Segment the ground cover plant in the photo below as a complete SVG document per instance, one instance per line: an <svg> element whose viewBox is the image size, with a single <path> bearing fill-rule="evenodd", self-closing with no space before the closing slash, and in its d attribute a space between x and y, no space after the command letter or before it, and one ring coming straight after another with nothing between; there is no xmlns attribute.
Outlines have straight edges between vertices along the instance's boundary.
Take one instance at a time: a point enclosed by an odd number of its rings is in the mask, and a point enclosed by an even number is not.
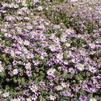
<svg viewBox="0 0 101 101"><path fill-rule="evenodd" d="M81 0L1 0L0 3L0 101L101 101L101 6L99 2L93 0L89 1Z"/></svg>

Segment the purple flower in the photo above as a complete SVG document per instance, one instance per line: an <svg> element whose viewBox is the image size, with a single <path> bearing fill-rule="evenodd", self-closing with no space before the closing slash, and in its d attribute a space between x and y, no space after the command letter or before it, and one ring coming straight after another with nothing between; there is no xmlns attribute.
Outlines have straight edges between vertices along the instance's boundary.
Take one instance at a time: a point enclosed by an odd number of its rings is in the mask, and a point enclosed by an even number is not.
<svg viewBox="0 0 101 101"><path fill-rule="evenodd" d="M32 76L32 72L29 70L27 70L26 73L27 76L30 77Z"/></svg>
<svg viewBox="0 0 101 101"><path fill-rule="evenodd" d="M87 97L85 96L80 96L79 99L79 101L87 101Z"/></svg>
<svg viewBox="0 0 101 101"><path fill-rule="evenodd" d="M63 91L61 94L61 95L71 97L73 97L73 93L72 95L70 91Z"/></svg>

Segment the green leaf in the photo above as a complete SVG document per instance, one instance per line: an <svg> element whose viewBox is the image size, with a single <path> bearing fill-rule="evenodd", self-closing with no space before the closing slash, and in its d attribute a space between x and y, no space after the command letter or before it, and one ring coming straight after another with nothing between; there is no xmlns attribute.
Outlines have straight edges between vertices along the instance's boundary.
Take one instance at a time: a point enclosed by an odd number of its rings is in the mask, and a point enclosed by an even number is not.
<svg viewBox="0 0 101 101"><path fill-rule="evenodd" d="M12 43L12 41L7 39L5 40L4 41L4 45L10 47Z"/></svg>
<svg viewBox="0 0 101 101"><path fill-rule="evenodd" d="M39 101L47 101L41 94L39 97Z"/></svg>
<svg viewBox="0 0 101 101"><path fill-rule="evenodd" d="M70 101L70 97L64 97L66 96L62 97L62 101Z"/></svg>
<svg viewBox="0 0 101 101"><path fill-rule="evenodd" d="M42 91L41 94L42 96L46 97L47 96L47 92L46 91Z"/></svg>
<svg viewBox="0 0 101 101"><path fill-rule="evenodd" d="M15 76L13 79L14 84L15 83L17 83L17 78Z"/></svg>
<svg viewBox="0 0 101 101"><path fill-rule="evenodd" d="M0 74L0 78L5 78L6 75L5 72L1 72Z"/></svg>
<svg viewBox="0 0 101 101"><path fill-rule="evenodd" d="M66 72L63 73L63 78L66 79L69 77L69 74Z"/></svg>
<svg viewBox="0 0 101 101"><path fill-rule="evenodd" d="M22 85L26 84L25 83L25 78L18 78L18 83Z"/></svg>
<svg viewBox="0 0 101 101"><path fill-rule="evenodd" d="M75 47L79 47L77 48L81 47L81 46L86 44L86 41L82 39L78 38L79 39L72 39L71 45Z"/></svg>
<svg viewBox="0 0 101 101"><path fill-rule="evenodd" d="M29 9L33 7L33 2L30 0L28 0L27 5L27 6Z"/></svg>

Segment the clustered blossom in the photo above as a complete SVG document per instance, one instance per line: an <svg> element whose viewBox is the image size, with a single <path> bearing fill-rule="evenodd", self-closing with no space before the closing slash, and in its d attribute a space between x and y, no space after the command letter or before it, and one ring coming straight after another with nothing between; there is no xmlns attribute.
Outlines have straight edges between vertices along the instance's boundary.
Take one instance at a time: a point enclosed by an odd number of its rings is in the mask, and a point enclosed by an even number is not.
<svg viewBox="0 0 101 101"><path fill-rule="evenodd" d="M77 101L91 101L96 101L96 99L91 96L89 100L88 95L93 94L99 94L101 87L101 72L100 74L101 64L100 56L101 46L100 33L94 33L93 35L76 33L76 31L72 28L64 28L60 25L56 25L52 24L48 20L37 15L32 14L32 11L26 6L18 8L19 3L23 2L23 0L16 0L17 5L10 5L6 3L2 5L2 9L9 8L16 8L16 15L7 15L4 17L4 21L2 25L0 25L1 29L0 36L0 77L1 81L0 86L0 98L6 99L12 101L45 101L51 101L68 101L61 99L67 97L74 100L75 96L79 95ZM34 0L35 4L39 3L39 0ZM39 5L39 11L42 11L42 9ZM58 36L58 32L61 34Z"/></svg>

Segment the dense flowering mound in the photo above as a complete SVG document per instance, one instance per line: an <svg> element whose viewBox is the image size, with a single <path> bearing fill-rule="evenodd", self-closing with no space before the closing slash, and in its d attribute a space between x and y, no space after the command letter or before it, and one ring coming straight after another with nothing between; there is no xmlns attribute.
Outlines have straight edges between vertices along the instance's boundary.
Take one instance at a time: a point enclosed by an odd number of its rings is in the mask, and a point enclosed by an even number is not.
<svg viewBox="0 0 101 101"><path fill-rule="evenodd" d="M7 14L4 18L4 23L1 22L0 43L0 94L2 101L87 101L90 97L101 97L101 62L100 58L101 54L101 40L100 33L86 34L82 34L78 33L72 28L65 28L63 24L57 25L53 24L49 21L44 18L34 15L31 10L27 7L23 7L18 9L18 5L14 6L16 10L16 16ZM5 11L7 6L3 5ZM96 100L92 98L92 101Z"/></svg>

